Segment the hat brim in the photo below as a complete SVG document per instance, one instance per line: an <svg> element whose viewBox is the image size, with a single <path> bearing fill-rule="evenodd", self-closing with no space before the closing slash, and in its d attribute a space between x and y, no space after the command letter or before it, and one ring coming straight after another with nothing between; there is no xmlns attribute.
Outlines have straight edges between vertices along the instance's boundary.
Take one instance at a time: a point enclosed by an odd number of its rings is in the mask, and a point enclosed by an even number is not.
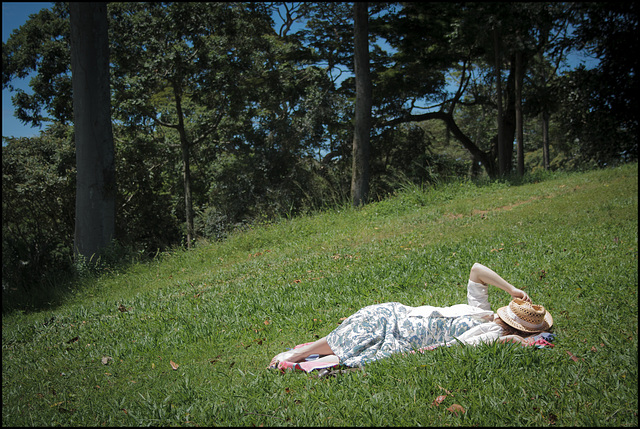
<svg viewBox="0 0 640 429"><path fill-rule="evenodd" d="M508 306L505 306L498 309L497 313L501 320L510 326L518 330L529 333L536 333L545 331L550 329L553 325L553 319L550 313L546 311L544 319L543 326L538 329L533 329L526 327L514 320L508 315L507 310Z"/></svg>

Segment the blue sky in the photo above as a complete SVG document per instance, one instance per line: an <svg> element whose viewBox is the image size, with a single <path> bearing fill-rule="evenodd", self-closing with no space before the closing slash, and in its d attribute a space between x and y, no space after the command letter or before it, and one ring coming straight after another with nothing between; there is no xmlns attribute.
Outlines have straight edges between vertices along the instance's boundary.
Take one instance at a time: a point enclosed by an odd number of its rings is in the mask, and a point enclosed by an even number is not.
<svg viewBox="0 0 640 429"><path fill-rule="evenodd" d="M6 42L13 30L18 28L26 22L30 15L36 13L42 9L52 7L53 3L27 2L2 2L2 41ZM28 137L37 136L41 128L32 128L21 123L14 115L14 108L11 103L11 99L12 93L3 89L2 94L2 136ZM570 63L575 64L585 61L588 65L594 63L593 60L580 55L575 55L570 58ZM18 81L13 81L12 83L16 88L28 89L29 78Z"/></svg>
<svg viewBox="0 0 640 429"><path fill-rule="evenodd" d="M26 22L30 15L36 13L42 9L51 7L54 3L22 2L2 2L2 38L3 42L7 41L12 31L18 28ZM14 115L14 109L11 103L11 98L12 94L7 90L3 89L2 94L2 136L31 137L39 134L40 129L23 125ZM29 79L25 79L19 82L12 82L13 85L20 88L28 88Z"/></svg>

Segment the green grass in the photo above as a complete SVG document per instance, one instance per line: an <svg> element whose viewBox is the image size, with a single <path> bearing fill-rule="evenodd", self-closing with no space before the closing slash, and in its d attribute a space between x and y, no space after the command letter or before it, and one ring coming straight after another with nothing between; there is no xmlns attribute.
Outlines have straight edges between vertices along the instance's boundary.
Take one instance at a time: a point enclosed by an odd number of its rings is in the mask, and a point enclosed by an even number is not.
<svg viewBox="0 0 640 429"><path fill-rule="evenodd" d="M410 186L392 198L359 209L343 208L234 234L226 242L200 246L194 251L160 255L154 263L140 264L74 284L63 296L36 311L5 310L2 321L2 424L8 426L63 425L304 426L459 425L502 426L638 426L638 239L637 163L619 168L581 173L548 175L536 183L476 185L464 182L424 189ZM301 373L280 373L264 369L272 356L286 348L325 336L344 318L365 305L396 300L408 305L450 305L466 302L466 283L471 265L477 261L491 267L549 309L555 318L556 347L539 350L510 345L457 346L417 355L396 356L331 379ZM505 293L493 288L489 295L494 309L509 302ZM454 414L446 408L459 403L466 412ZM432 403L439 395L448 395L438 407Z"/></svg>

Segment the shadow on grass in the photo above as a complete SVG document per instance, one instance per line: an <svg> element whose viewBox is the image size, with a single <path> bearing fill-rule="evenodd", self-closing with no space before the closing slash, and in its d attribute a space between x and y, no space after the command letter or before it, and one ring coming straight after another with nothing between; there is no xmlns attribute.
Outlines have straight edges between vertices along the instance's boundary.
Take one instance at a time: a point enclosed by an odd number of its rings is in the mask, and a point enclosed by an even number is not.
<svg viewBox="0 0 640 429"><path fill-rule="evenodd" d="M47 310L52 310L64 304L68 299L92 285L102 276L126 271L134 264L142 261L140 257L133 257L128 254L117 258L99 259L97 264L92 265L87 263L78 264L63 271L41 273L38 279L31 279L15 286L7 286L3 284L2 293L2 314L7 315L17 311L27 314ZM147 263L158 258L157 254L144 259Z"/></svg>
<svg viewBox="0 0 640 429"><path fill-rule="evenodd" d="M7 287L2 289L2 314L7 315L16 311L20 311L26 314L28 313L54 309L63 304L80 283L75 275L70 274L56 274L38 284L33 284L29 286Z"/></svg>

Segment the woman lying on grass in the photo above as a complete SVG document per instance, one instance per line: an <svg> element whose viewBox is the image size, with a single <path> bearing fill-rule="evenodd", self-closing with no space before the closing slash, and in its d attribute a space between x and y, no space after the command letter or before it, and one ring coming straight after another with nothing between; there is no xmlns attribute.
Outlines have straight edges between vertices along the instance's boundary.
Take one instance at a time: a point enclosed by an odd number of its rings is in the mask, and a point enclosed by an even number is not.
<svg viewBox="0 0 640 429"><path fill-rule="evenodd" d="M312 343L275 355L268 368L283 368L285 363L301 362L312 355L322 356L314 362L330 364L341 364L353 367L387 357L394 353L433 349L438 346L449 345L459 342L473 346L483 342L511 342L533 345L532 334L549 330L553 324L553 319L543 306L533 305L527 293L513 286L492 270L476 262L471 269L467 289L468 304L460 304L449 307L435 307L429 306L411 307L395 302L372 305L363 308L343 321L340 326L326 336ZM487 285L493 285L510 294L513 299L508 306L499 308L496 315L490 308Z"/></svg>

